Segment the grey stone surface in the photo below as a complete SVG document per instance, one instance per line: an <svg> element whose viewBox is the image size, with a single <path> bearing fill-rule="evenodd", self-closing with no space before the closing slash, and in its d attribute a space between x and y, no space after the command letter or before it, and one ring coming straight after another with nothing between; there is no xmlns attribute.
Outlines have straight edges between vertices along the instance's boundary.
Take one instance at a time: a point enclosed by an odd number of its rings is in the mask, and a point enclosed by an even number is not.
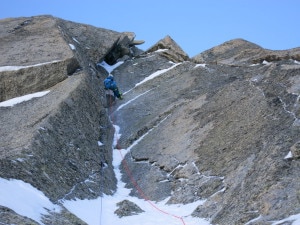
<svg viewBox="0 0 300 225"><path fill-rule="evenodd" d="M151 47L145 52L146 54L151 52L158 51L160 55L161 55L173 62L181 62L189 60L189 57L175 41L168 35L167 36L160 40L155 44Z"/></svg>
<svg viewBox="0 0 300 225"><path fill-rule="evenodd" d="M1 41L0 54L6 57L1 57L0 61L0 77L1 81L0 85L0 102L9 99L31 93L44 90L51 87L67 78L67 76L75 72L79 65L70 48L65 42L57 26L56 21L50 17L36 17L32 18L23 18L2 20L0 24L0 35ZM12 71L2 70L1 68L10 66L15 67Z"/></svg>
<svg viewBox="0 0 300 225"><path fill-rule="evenodd" d="M65 62L60 64L51 63L45 72L58 71L54 82L47 81L49 93L42 97L18 104L13 107L0 107L0 177L19 179L29 183L44 193L54 203L76 198L96 198L104 193L113 194L117 188L112 163L112 151L113 129L111 121L120 127L121 136L117 148L127 148L131 150L125 157L121 165L122 179L131 190L130 195L155 201L160 201L168 198L168 204L189 203L201 200L207 200L194 209L193 216L209 218L212 224L244 224L259 217L253 224L265 224L299 213L300 163L298 155L300 126L299 119L300 74L299 48L281 51L268 50L242 39L232 40L208 50L190 60L171 37L164 38L144 53L134 46L134 34L116 32L47 16L1 20L1 36L16 32L30 41L33 36L49 51L41 51L41 55L21 57L24 52L16 49L9 54L9 58L1 59L1 66L15 65L28 66L51 61L58 56ZM98 63L111 54L114 61L125 61L112 72L124 97L124 101L116 100L112 107L108 107L102 81L108 74ZM79 219L66 210L59 214L54 213L43 219L48 223L66 220L65 224L81 224ZM1 206L0 212L6 215L5 223L32 222ZM67 59L75 59L78 63L77 69L68 75ZM1 51L18 43L19 39L12 39L12 44L4 37L5 43L0 47ZM19 76L26 76L26 72L40 74L37 68L27 67ZM44 40L58 40L59 49L51 49L52 43L39 40L38 35ZM52 29L51 35L37 32L45 26ZM154 73L158 75L147 81L142 81ZM289 159L284 158L290 151L295 155ZM30 33L30 26L36 27L36 33ZM125 203L121 215L129 208ZM156 50L165 48L169 49L164 52ZM39 46L27 47L38 50ZM76 48L70 49L70 43ZM98 141L104 144L99 146Z"/></svg>
<svg viewBox="0 0 300 225"><path fill-rule="evenodd" d="M118 208L115 212L115 214L119 216L120 218L125 216L129 216L136 215L140 213L144 212L141 208L134 203L128 200L124 200L121 202L117 203Z"/></svg>
<svg viewBox="0 0 300 225"><path fill-rule="evenodd" d="M36 225L40 224L34 221L29 218L19 215L12 210L8 208L1 206L0 205L1 219L1 223L10 224L30 225Z"/></svg>
<svg viewBox="0 0 300 225"><path fill-rule="evenodd" d="M69 199L96 198L104 194L113 194L116 189L116 181L112 164L112 152L113 128L108 118L103 89L103 80L107 75L106 71L96 66L111 51L112 47L124 34L83 24L74 23L50 16L38 16L27 18L5 19L0 21L1 49L2 56L0 63L2 69L0 73L1 79L1 100L45 90L51 91L42 97L23 102L11 107L0 107L0 178L18 179L30 184L45 194L53 203L57 204ZM59 224L85 224L65 209L62 213L55 213L45 217L45 224L51 224L55 221ZM27 220L11 212L9 217L0 221L7 224L11 221L20 224L23 219L24 225ZM9 66L16 66L18 70L7 71ZM1 213L5 212L6 208L1 208Z"/></svg>
<svg viewBox="0 0 300 225"><path fill-rule="evenodd" d="M300 142L295 143L292 147L291 145L291 149L292 157L296 158L300 158Z"/></svg>
<svg viewBox="0 0 300 225"><path fill-rule="evenodd" d="M297 158L290 160L284 159L292 146L294 150L299 137L299 113L298 109L299 89L298 81L300 69L299 63L292 58L277 58L272 61L253 64L253 60L264 50L246 41L237 40L232 42L224 51L222 44L213 57L223 59L222 63L213 63L209 60L200 62L206 65L198 65L191 62L184 62L159 76L134 88L134 83L138 83L154 72L144 64L151 65L151 59L156 57L156 62L163 62L165 57L156 52L149 53L147 57L134 59L123 64L113 72L120 83L125 93L124 102L133 101L124 107L120 101L115 107L114 120L121 128L120 148L131 148L130 154L124 157L132 172L130 176L123 167L123 180L132 190L131 195L140 196L130 181L133 176L148 198L156 201L165 198L172 193L168 203L185 203L201 200L207 200L195 210L193 216L210 218L213 224L243 224L261 215L257 223L266 224L271 220L278 220L299 213L299 162ZM252 53L244 57L238 53L253 47ZM298 49L289 50L291 55L297 55ZM239 46L237 51L231 52L231 46ZM165 61L165 67L172 65ZM165 192L160 189L167 190L171 187L170 191ZM154 65L153 70L160 71ZM153 192L157 188L161 191ZM227 58L238 60L233 61ZM269 50L273 54L278 54Z"/></svg>
<svg viewBox="0 0 300 225"><path fill-rule="evenodd" d="M238 66L239 65L249 65L258 63L262 63L264 61L270 62L275 61L290 60L288 59L296 60L300 61L300 48L296 48L287 50L273 50L265 49L255 44L245 40L241 39L232 39L234 40L227 41L222 44L207 50L193 57L192 60L198 63L223 64Z"/></svg>

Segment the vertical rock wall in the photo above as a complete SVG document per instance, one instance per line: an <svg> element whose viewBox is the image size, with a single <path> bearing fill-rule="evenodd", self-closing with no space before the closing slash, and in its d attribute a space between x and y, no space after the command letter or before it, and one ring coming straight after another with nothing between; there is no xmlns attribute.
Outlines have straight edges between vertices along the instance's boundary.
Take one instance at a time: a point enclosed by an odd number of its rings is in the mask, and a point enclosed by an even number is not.
<svg viewBox="0 0 300 225"><path fill-rule="evenodd" d="M1 123L0 134L0 177L8 179L18 179L30 184L45 194L52 202L59 204L65 200L79 198L96 198L104 194L112 194L116 189L116 180L112 164L112 143L114 131L108 117L103 89L103 80L107 75L106 71L96 66L110 51L122 34L116 32L87 25L74 23L49 16L41 16L28 18L8 19L0 21L1 49L2 56L0 61L1 91L1 101L27 94L46 90L50 92L44 96L20 103L11 107L0 107L0 119ZM59 215L53 212L48 219L44 218L47 224L56 221L62 224L58 218L65 218L68 224L81 223L65 210ZM0 210L9 215L5 221L19 223L20 219L4 207Z"/></svg>

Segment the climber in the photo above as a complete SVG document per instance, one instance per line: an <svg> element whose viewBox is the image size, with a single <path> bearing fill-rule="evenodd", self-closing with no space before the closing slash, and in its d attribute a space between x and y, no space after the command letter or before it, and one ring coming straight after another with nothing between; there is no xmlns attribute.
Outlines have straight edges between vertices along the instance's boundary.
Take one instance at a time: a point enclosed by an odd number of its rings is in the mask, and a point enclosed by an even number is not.
<svg viewBox="0 0 300 225"><path fill-rule="evenodd" d="M104 84L105 90L112 90L114 94L114 96L120 99L123 99L122 94L123 93L120 93L116 83L114 80L114 78L112 74L108 74L110 75L104 80Z"/></svg>

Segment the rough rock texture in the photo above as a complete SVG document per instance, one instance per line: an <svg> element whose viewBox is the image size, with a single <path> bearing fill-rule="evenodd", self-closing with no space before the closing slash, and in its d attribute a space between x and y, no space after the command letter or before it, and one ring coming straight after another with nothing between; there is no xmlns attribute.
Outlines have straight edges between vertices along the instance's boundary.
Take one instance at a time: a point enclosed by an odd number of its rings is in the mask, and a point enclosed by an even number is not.
<svg viewBox="0 0 300 225"><path fill-rule="evenodd" d="M290 60L288 59L296 60L300 61L300 48L298 48L287 50L277 50L277 51L265 49L255 44L242 39L235 39L223 43L223 44L207 50L192 58L193 61L197 63L223 64L234 65L248 65L252 63L261 63L266 60L268 62L273 61Z"/></svg>
<svg viewBox="0 0 300 225"><path fill-rule="evenodd" d="M300 142L298 142L294 144L290 149L293 157L296 158L300 158Z"/></svg>
<svg viewBox="0 0 300 225"><path fill-rule="evenodd" d="M135 56L137 54L141 53L143 52L134 46L137 44L139 44L139 42L134 40L135 36L135 34L131 32L123 32L119 39L118 40L114 45L110 52L106 55L104 59L109 65L113 65L121 58L123 58L123 56L128 56L124 58Z"/></svg>
<svg viewBox="0 0 300 225"><path fill-rule="evenodd" d="M124 200L121 202L117 203L118 208L119 207L115 212L115 214L116 214L120 217L136 215L140 213L144 212L141 208L134 203L128 200Z"/></svg>
<svg viewBox="0 0 300 225"><path fill-rule="evenodd" d="M33 74L41 80L22 94L37 91L34 87L51 90L47 95L9 107L0 107L0 177L23 180L40 190L56 205L68 199L81 198L96 198L104 193L113 194L117 187L112 162L113 123L119 126L121 135L117 148L125 148L131 151L125 157L121 166L122 180L131 191L130 195L147 198L152 201L160 201L168 198L168 204L199 202L192 216L208 218L212 224L230 225L234 224L265 225L300 213L300 163L299 159L300 105L300 73L299 48L282 51L267 50L242 39L232 40L208 50L190 59L169 35L143 53L135 46L134 33L120 33L47 16L28 18L8 19L0 21L1 31L1 52L19 43L17 35L24 35L29 44L23 44L27 49L16 48L1 59L0 76L12 77ZM122 60L125 61L112 72L124 96L124 101L117 100L109 107L101 84L107 73L99 63L105 60L109 64ZM43 217L44 224L85 224L65 209L61 213L51 212ZM20 224L36 223L2 206L0 213L6 216L0 222ZM120 206L121 216L134 206L125 201ZM58 45L51 49L51 41L44 42L38 39L57 40ZM7 67L12 65L24 67L18 70L8 72ZM41 70L49 79L43 87ZM70 59L76 62L69 74L68 65ZM31 48L40 55L25 55ZM45 26L51 30L51 34L42 31ZM8 91L1 88L1 97ZM15 96L19 95L16 90L11 89ZM151 74L153 78L145 81ZM34 37L36 41L30 42Z"/></svg>
<svg viewBox="0 0 300 225"><path fill-rule="evenodd" d="M112 48L124 34L87 25L75 23L50 16L39 16L27 18L7 19L0 21L1 49L2 56L0 61L1 91L1 100L39 91L46 90L50 91L47 95L24 102L11 107L0 107L0 178L23 180L44 193L52 202L57 204L68 199L98 198L102 193L113 194L116 188L116 179L113 171L111 150L113 135L113 129L106 112L102 80L108 75L104 69L97 68L96 64L105 58ZM51 212L47 218L45 224L50 224L54 221L63 221L56 224L83 224L67 211L60 214ZM28 224L26 219L9 212L11 216L7 219L0 218L2 223ZM8 210L1 208L1 213Z"/></svg>
<svg viewBox="0 0 300 225"><path fill-rule="evenodd" d="M8 208L1 206L0 205L1 216L1 220L2 224L4 222L7 224L23 224L38 225L39 223L30 219L31 218L24 217L15 213L15 212Z"/></svg>
<svg viewBox="0 0 300 225"><path fill-rule="evenodd" d="M57 28L56 21L49 17L41 17L37 18L23 18L2 20L0 24L0 35L1 41L0 52L2 56L0 60L0 77L1 81L0 85L0 101L2 101L34 92L41 91L51 87L67 78L67 76L75 72L79 65L70 48L65 41Z"/></svg>
<svg viewBox="0 0 300 225"><path fill-rule="evenodd" d="M148 49L145 53L149 53L155 51L161 52L159 54L165 57L171 61L174 62L180 62L189 60L189 57L175 41L168 35L159 41L154 45Z"/></svg>
<svg viewBox="0 0 300 225"><path fill-rule="evenodd" d="M264 50L246 41L238 40L231 42L231 46L238 46L238 51L228 48L225 52L224 44L206 52L215 52L214 58L222 59L222 64L203 61L199 65L189 61L174 65L158 52L148 52L147 57L138 57L124 63L113 72L125 93L125 101L132 101L129 105L115 105L114 122L121 127L120 148L130 148L130 154L126 155L123 165L123 181L127 183L127 187L132 189L131 194L137 196L145 195L152 200L159 201L171 195L169 203L187 203L199 200L207 200L195 210L193 216L209 218L212 224L244 224L255 218L261 218L248 224L271 224L267 221L275 221L299 213L299 186L300 182L297 149L299 141L299 129L300 63L292 58L282 58L272 61L253 64L252 60ZM143 83L139 83L146 77L153 73L168 68L172 68L153 79ZM251 46L253 55L245 55L245 60L240 53L243 49L248 50ZM133 176L144 193L140 193L130 181ZM297 55L298 49L288 50L292 56ZM294 153L292 159L284 159L290 151ZM132 173L128 175L127 166ZM277 54L276 50L271 54ZM233 62L233 58L239 59Z"/></svg>

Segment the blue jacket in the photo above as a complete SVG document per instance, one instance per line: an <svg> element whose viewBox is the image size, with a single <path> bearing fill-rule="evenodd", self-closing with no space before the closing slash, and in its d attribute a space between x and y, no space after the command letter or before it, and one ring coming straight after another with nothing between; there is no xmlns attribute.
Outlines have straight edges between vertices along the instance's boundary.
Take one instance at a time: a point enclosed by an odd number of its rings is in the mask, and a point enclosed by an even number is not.
<svg viewBox="0 0 300 225"><path fill-rule="evenodd" d="M104 80L104 84L106 90L107 89L113 90L117 88L116 82L114 81L113 77L110 76L108 77Z"/></svg>

